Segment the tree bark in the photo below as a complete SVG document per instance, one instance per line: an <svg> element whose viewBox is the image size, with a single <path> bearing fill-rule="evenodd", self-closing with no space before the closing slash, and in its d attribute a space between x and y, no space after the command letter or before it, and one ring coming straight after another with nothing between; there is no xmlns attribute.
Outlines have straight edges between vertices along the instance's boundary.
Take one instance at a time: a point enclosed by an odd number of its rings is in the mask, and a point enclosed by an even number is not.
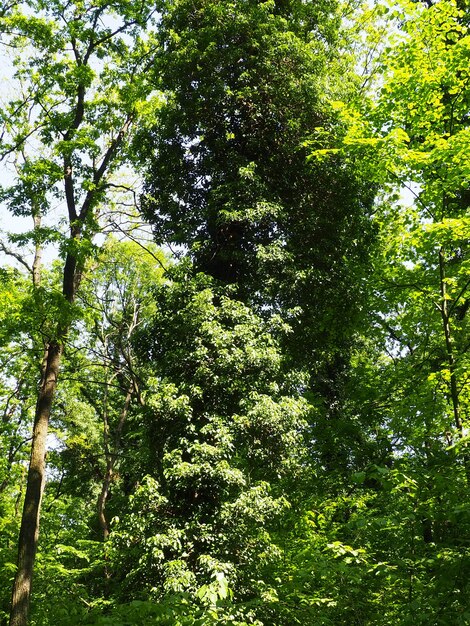
<svg viewBox="0 0 470 626"><path fill-rule="evenodd" d="M461 436L463 436L463 427L460 412L460 403L455 371L455 362L451 330L447 304L447 295L446 282L445 265L444 250L441 248L439 252L440 286L442 303L441 304L441 314L446 348L447 364L449 369L450 379L450 394L452 405L455 426Z"/></svg>
<svg viewBox="0 0 470 626"><path fill-rule="evenodd" d="M45 483L45 473L48 429L53 400L57 385L65 338L69 330L69 326L58 323L56 329L56 337L46 343L42 369L42 373L35 413L31 452L18 546L17 570L13 586L9 626L27 626L28 622L34 565L38 542L40 510ZM67 255L64 266L63 277L63 287L64 303L72 304L78 287L76 262L75 258L71 259L72 255ZM72 229L71 238L76 236Z"/></svg>
<svg viewBox="0 0 470 626"><path fill-rule="evenodd" d="M450 375L449 388L455 426L461 439L465 436L461 414L461 408L455 368L455 360L452 336L452 331L450 323L450 316L448 306L446 279L445 256L443 247L439 249L439 268L441 297L442 301L440 309L444 335L446 350L447 363ZM463 462L467 481L470 485L470 460L468 452L465 448L463 454Z"/></svg>
<svg viewBox="0 0 470 626"><path fill-rule="evenodd" d="M111 451L109 445L109 424L107 414L107 410L105 407L104 420L104 443L106 459L106 472L104 477L101 491L97 503L99 523L103 533L103 538L105 542L109 536L109 525L105 513L105 509L110 487L114 476L114 467L120 451L121 443L121 435L127 416L135 385L131 384L126 394L124 405L120 414L115 434L113 450Z"/></svg>
<svg viewBox="0 0 470 626"><path fill-rule="evenodd" d="M57 323L55 337L46 344L47 357L39 390L33 429L33 436L29 469L19 539L17 570L13 587L9 626L27 626L28 621L33 570L39 534L39 519L42 496L45 482L45 467L46 443L50 412L57 383L64 343L70 327L70 323ZM76 205L75 183L73 176L72 160L68 155L63 162L63 180L70 227L69 242L77 244L81 237L86 220L93 210L103 188L104 179L131 126L135 112L131 111L119 131L105 151L100 163L94 170L92 179L94 188L88 190L78 213ZM64 303L72 304L80 284L85 259L77 257L74 252L66 255L63 271L63 289ZM70 141L83 122L85 93L83 85L78 83L73 122L63 137L63 141ZM40 282L41 248L37 246L32 272L34 287L38 286ZM33 211L34 225L36 229L41 225L37 212ZM88 49L88 57L95 48L93 40Z"/></svg>
<svg viewBox="0 0 470 626"><path fill-rule="evenodd" d="M52 403L56 387L63 347L60 342L51 342L46 346L43 373L36 407L30 461L27 479L27 484L20 530L17 571L13 587L10 626L27 626L28 619L33 570L39 535L39 520L42 497L45 483L45 461L48 426Z"/></svg>

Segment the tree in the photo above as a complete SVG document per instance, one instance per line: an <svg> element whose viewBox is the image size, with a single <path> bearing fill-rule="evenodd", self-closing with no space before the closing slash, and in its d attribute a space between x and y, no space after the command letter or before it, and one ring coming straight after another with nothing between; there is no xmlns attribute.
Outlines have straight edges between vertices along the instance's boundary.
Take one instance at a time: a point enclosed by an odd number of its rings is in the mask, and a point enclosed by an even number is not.
<svg viewBox="0 0 470 626"><path fill-rule="evenodd" d="M411 366L414 389L409 398L402 397L410 420L401 427L414 452L408 463L416 484L416 508L419 513L422 537L434 569L434 600L427 600L437 615L445 609L448 616L465 612L465 603L461 604L453 591L441 596L440 590L459 590L466 595L466 572L469 564L467 547L461 545L459 537L468 533L468 516L460 509L470 480L467 444L468 429L468 333L469 264L468 255L468 161L465 155L468 149L468 11L455 3L443 1L431 7L408 7L409 17L405 24L403 41L391 53L387 63L382 97L376 112L377 127L386 118L399 139L387 163L390 174L410 186L415 200L413 209L395 214L395 226L389 225L389 248L394 260L383 274L382 294L396 309L382 314L385 322L395 330L394 348L406 353L403 361ZM439 560L439 549L446 549L446 561Z"/></svg>
<svg viewBox="0 0 470 626"><path fill-rule="evenodd" d="M185 245L197 268L228 284L237 284L237 297L267 314L281 312L294 328L290 348L295 359L308 363L315 373L344 349L350 335L347 319L356 324L361 296L360 282L366 271L366 246L372 236L368 214L374 191L339 159L317 166L306 161L308 150L303 144L308 138L322 145L322 135L336 122L325 103L336 91L331 85L348 74L337 60L336 42L339 18L336 3L270 2L162 2L162 21L159 32L162 54L156 61L155 86L167 95L157 122L139 134L139 153L148 173L143 208L160 243ZM343 324L334 324L340 316Z"/></svg>
<svg viewBox="0 0 470 626"><path fill-rule="evenodd" d="M111 486L115 482L117 469L120 465L122 441L127 418L133 401L143 403L138 365L133 344L140 325L150 316L155 306L152 295L165 269L163 254L151 244L146 248L132 242L118 242L111 238L107 241L92 273L79 295L87 313L80 340L75 341L76 349L79 341L83 341L81 354L86 356L83 363L68 364L71 371L80 371L81 380L88 383L81 386L81 393L102 421L102 445L105 461L101 489L97 504L98 517L104 540L109 537L109 521L106 517L105 510ZM96 386L89 392L90 381Z"/></svg>
<svg viewBox="0 0 470 626"><path fill-rule="evenodd" d="M137 445L135 460L123 468L132 487L130 506L122 511L111 532L111 566L114 570L115 593L121 601L132 599L160 601L171 593L202 594L212 580L223 576L239 602L258 598L263 589L268 593L271 564L281 558L281 550L272 534L288 508L288 486L305 471L306 449L303 442L309 408L296 389L302 374L284 376L279 343L270 331L270 326L241 302L229 297L208 278L184 276L180 268L177 281L161 285L156 292L156 313L142 328L138 341L148 383L144 389L145 407L134 413L129 424L127 450Z"/></svg>
<svg viewBox="0 0 470 626"><path fill-rule="evenodd" d="M407 352L407 359L421 361L427 372L427 383L437 384L442 402L436 412L445 420L437 426L442 435L453 427L461 440L465 438L464 422L468 404L465 382L468 360L467 330L468 256L466 241L468 232L467 203L468 168L464 153L468 142L467 103L468 99L466 59L466 13L453 3L441 2L430 8L404 3L407 14L400 39L383 60L381 97L369 112L367 121L353 113L356 123L347 142L346 151L352 151L355 159L360 154L369 167L369 175L384 185L402 184L414 200L414 207L396 205L396 197L381 212L385 264L377 264L381 304L377 303L379 322L388 333L390 343L400 352ZM461 460L466 465L465 442L456 446L462 450Z"/></svg>
<svg viewBox="0 0 470 626"><path fill-rule="evenodd" d="M15 512L18 508L22 493L20 485L24 478L24 471L21 465L25 460L30 434L31 413L34 407L31 397L36 383L31 366L32 355L27 337L28 322L23 314L28 296L28 283L17 269L3 267L0 271L1 276L0 301L1 321L0 341L1 351L0 364L1 370L0 385L0 523L2 540L0 546L1 577L0 620L4 618L3 611L9 600L5 596L10 587L11 565L13 558L13 545L16 540L17 528L15 521Z"/></svg>
<svg viewBox="0 0 470 626"><path fill-rule="evenodd" d="M432 348L442 366L436 374L447 389L455 428L462 439L468 400L463 382L469 365L465 337L467 333L468 267L468 252L466 244L469 226L466 211L468 207L468 164L464 156L468 141L468 70L466 59L468 44L466 40L466 12L453 3L442 2L432 8L415 10L406 26L406 38L390 59L388 80L384 86L384 95L394 93L388 104L381 102L379 115L387 115L395 127L403 130L402 141L397 150L402 166L395 165L392 173L417 185L415 214L408 213L406 250L397 249L403 269L392 279L399 285L409 283L411 287L405 287L409 297L433 308L439 317L439 326L430 329L429 341L438 343ZM407 62L405 74L403 63L406 58Z"/></svg>
<svg viewBox="0 0 470 626"><path fill-rule="evenodd" d="M467 605L459 599L467 594L468 549L460 539L468 534L468 515L460 506L468 487L467 421L468 417L468 322L466 301L468 297L468 221L467 214L468 164L465 153L468 148L468 70L467 11L453 3L443 1L431 6L403 2L398 13L390 13L391 24L399 18L401 29L395 32L379 63L381 70L379 98L358 108L335 103L349 123L349 135L332 146L333 155L341 153L355 162L361 161L364 173L383 188L386 199L377 207L376 222L380 229L381 251L374 260L375 274L369 340L373 340L379 351L376 366L365 354L361 357L369 382L358 380L353 399L361 389L369 396L364 408L376 412L377 435L388 443L390 454L383 465L376 462L357 474L356 479L379 503L375 522L362 520L365 526L382 523L384 543L371 533L369 546L393 566L388 571L391 580L409 595L401 620L443 623L468 620ZM316 151L312 158L328 160L328 151ZM407 189L407 204L396 194L399 187ZM388 497L391 508L383 504Z"/></svg>
<svg viewBox="0 0 470 626"><path fill-rule="evenodd" d="M132 127L140 113L150 90L145 71L152 55L152 38L141 38L153 12L146 5L123 2L118 4L43 2L14 3L6 8L1 17L2 42L13 50L18 96L9 101L2 112L2 159L11 162L15 169L14 182L2 190L2 199L14 215L28 217L33 220L34 229L10 240L19 244L32 242L36 251L30 267L37 309L37 325L41 328L43 349L40 384L35 413L31 454L19 544L18 568L14 586L10 625L17 626L27 624L33 566L37 543L41 502L44 485L44 464L48 423L58 379L61 360L70 327L78 312L75 301L86 260L93 251L92 240L99 228L99 212L114 185L112 175L125 160L125 147ZM46 243L55 243L63 261L62 288L50 288L41 282L41 250ZM50 226L44 221L58 203L64 203L66 232L55 224Z"/></svg>
<svg viewBox="0 0 470 626"><path fill-rule="evenodd" d="M140 370L132 344L137 329L154 308L152 289L161 280L163 255L149 243L148 252L135 243L118 241L111 237L104 242L97 258L90 259L76 298L85 314L71 326L68 338L68 348L62 363L61 378L50 426L55 442L47 457L48 487L45 494L31 615L33 624L63 624L84 623L93 604L109 603L113 572L110 567L108 538L111 519L128 508L128 493L125 477L133 457L133 446L129 445L127 424L142 402Z"/></svg>
<svg viewBox="0 0 470 626"><path fill-rule="evenodd" d="M367 278L375 231L370 215L375 190L352 163L341 156L321 163L307 159L312 144L323 148L332 128L341 137L346 130L327 101L356 94L356 80L338 56L339 11L336 3L268 2L162 2L159 36L163 53L157 60L155 86L167 95L157 120L138 135L138 153L147 172L142 207L160 244L183 245L197 272L202 271L223 283L235 286L234 296L265 318L278 314L293 332L282 334L286 373L303 365L308 373L303 384L311 402L322 411L313 424L317 460L331 469L341 462L345 469L360 446L349 447L348 431L360 440L357 423L348 422L341 390L356 329L361 325L367 306Z"/></svg>

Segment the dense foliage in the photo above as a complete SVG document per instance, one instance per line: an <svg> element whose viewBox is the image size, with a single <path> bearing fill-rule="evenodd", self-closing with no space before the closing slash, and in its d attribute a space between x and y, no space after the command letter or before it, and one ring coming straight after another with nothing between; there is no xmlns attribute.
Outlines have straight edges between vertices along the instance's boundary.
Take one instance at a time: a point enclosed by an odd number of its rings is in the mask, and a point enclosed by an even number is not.
<svg viewBox="0 0 470 626"><path fill-rule="evenodd" d="M365 274L366 247L371 226L368 214L373 197L369 182L360 179L340 158L319 165L307 160L307 140L322 142L322 134L333 125L341 133L340 126L328 110L327 100L348 92L330 86L346 72L337 59L338 16L335 3L213 2L168 3L162 7L162 23L158 32L162 50L155 67L155 86L168 95L155 124L136 137L140 144L139 154L147 170L143 210L153 226L158 243L186 245L197 269L236 287L236 296L262 311L280 313L295 329L290 346L297 359L322 362L324 351L338 351L356 321L361 277ZM335 324L335 315L343 319L341 327Z"/></svg>
<svg viewBox="0 0 470 626"><path fill-rule="evenodd" d="M27 1L4 6L0 12L0 45L11 50L13 95L5 94L1 113L0 154L9 172L1 192L2 210L30 222L21 233L0 233L0 623L12 626L122 625L213 626L458 625L470 624L470 535L468 425L469 286L469 15L466 3L443 0L362 7L325 0L160 0L156 3Z"/></svg>

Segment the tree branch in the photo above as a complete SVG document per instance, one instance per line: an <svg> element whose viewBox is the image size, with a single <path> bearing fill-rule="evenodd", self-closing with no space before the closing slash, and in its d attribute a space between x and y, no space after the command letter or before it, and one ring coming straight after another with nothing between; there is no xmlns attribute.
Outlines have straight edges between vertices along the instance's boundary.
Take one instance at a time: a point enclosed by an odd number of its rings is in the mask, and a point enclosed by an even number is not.
<svg viewBox="0 0 470 626"><path fill-rule="evenodd" d="M22 265L27 269L29 273L33 274L33 270L30 266L20 254L6 247L4 243L0 240L0 251L4 253L6 255L10 256L14 258Z"/></svg>

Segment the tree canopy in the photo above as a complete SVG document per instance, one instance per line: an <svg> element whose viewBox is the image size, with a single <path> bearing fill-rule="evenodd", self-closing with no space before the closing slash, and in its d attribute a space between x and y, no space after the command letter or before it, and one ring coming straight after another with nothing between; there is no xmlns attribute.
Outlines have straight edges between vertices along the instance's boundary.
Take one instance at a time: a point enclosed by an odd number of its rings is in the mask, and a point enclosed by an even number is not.
<svg viewBox="0 0 470 626"><path fill-rule="evenodd" d="M469 6L454 0L368 4L294 0L160 0L156 2L27 0L3 5L0 11L0 47L9 61L0 114L0 158L5 176L1 187L0 280L0 623L11 626L136 626L142 624L176 626L410 625L463 626L470 623L469 392L469 119Z"/></svg>

